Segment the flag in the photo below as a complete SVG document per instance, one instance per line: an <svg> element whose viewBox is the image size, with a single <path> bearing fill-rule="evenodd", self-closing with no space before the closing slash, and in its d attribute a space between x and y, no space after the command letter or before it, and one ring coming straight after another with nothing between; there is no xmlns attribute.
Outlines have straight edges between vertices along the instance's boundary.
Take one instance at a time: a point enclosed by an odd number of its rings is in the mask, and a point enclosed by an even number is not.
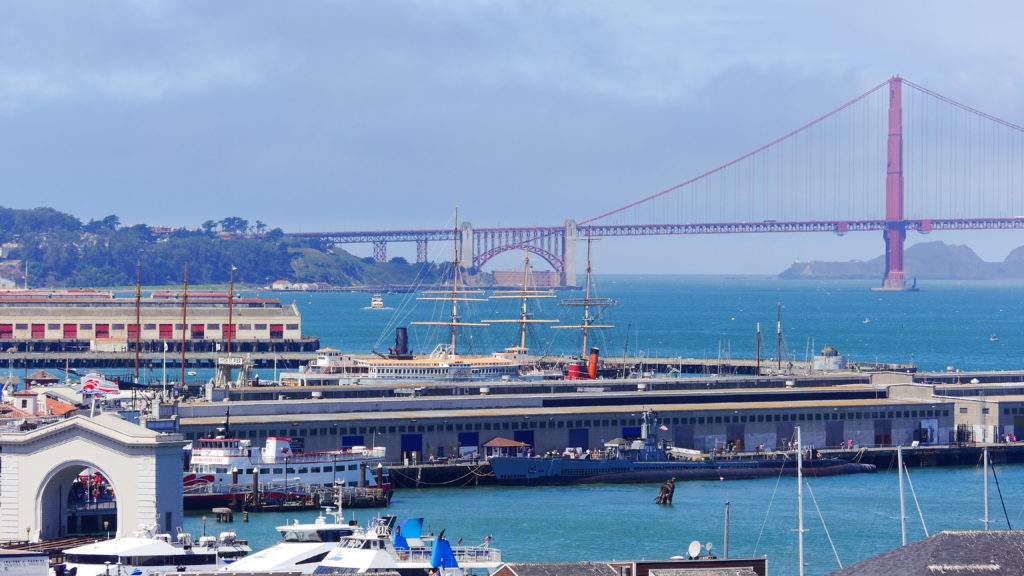
<svg viewBox="0 0 1024 576"><path fill-rule="evenodd" d="M489 535L485 538L484 542L485 546L489 545L491 541L491 536Z"/></svg>
<svg viewBox="0 0 1024 576"><path fill-rule="evenodd" d="M457 542L458 545L461 545L464 538L460 537Z"/></svg>
<svg viewBox="0 0 1024 576"><path fill-rule="evenodd" d="M239 269L236 266L232 265L231 268L232 271L236 271Z"/></svg>
<svg viewBox="0 0 1024 576"><path fill-rule="evenodd" d="M667 426L663 425L662 424L659 428L659 430L664 431L668 431L669 429Z"/></svg>

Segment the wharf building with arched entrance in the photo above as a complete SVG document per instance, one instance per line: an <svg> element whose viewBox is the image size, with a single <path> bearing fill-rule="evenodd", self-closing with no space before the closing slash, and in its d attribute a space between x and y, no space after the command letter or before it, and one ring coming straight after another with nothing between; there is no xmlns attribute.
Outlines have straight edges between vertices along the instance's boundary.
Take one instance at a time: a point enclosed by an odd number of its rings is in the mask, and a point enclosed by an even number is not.
<svg viewBox="0 0 1024 576"><path fill-rule="evenodd" d="M84 509L74 505L82 499L75 492L85 474L99 473L105 481L106 498L87 496L86 504L103 505L107 515L89 514L90 518L103 518L111 535L132 533L141 526L155 525L162 531L170 532L182 524L182 449L185 444L180 435L159 433L134 424L112 414L101 414L92 418L79 415L29 431L0 434L0 539L37 541L68 536L82 531L81 517L74 512Z"/></svg>
<svg viewBox="0 0 1024 576"><path fill-rule="evenodd" d="M638 436L643 410L657 411L662 436L679 446L709 452L730 445L745 450L786 448L796 426L801 426L804 443L818 448L906 446L913 444L950 444L971 441L996 441L1004 434L1024 429L1024 384L1008 382L972 385L924 381L929 375L883 374L854 376L775 379L644 381L643 386L623 381L526 384L477 384L421 386L414 395L406 388L376 386L230 389L215 401L160 406L161 417L149 420L149 427L179 430L188 440L212 436L230 407L231 435L261 444L269 437L302 437L307 451L350 446L386 446L390 460L442 458L458 455L498 437L531 444L536 454L570 447L597 448L609 439ZM273 393L273 401L247 400Z"/></svg>

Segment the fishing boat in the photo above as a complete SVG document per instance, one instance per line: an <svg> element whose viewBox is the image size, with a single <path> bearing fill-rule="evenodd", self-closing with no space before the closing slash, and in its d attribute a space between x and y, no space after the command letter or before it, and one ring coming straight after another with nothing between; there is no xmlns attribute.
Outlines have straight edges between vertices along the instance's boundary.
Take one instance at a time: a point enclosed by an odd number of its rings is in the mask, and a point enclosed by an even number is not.
<svg viewBox="0 0 1024 576"><path fill-rule="evenodd" d="M489 459L498 484L513 485L654 482L662 482L672 478L679 480L714 479L738 479L797 474L797 461L793 454L785 452L774 454L758 454L743 458L723 458L693 450L677 448L666 442L659 442L657 435L656 416L651 410L643 414L640 438L635 440L614 440L605 444L605 450L587 454L576 454L539 458L498 457ZM876 466L831 458L811 458L804 462L804 474L811 476L825 476L876 472Z"/></svg>
<svg viewBox="0 0 1024 576"><path fill-rule="evenodd" d="M319 575L351 574L393 571L403 576L425 576L430 573L439 576L450 576L468 574L491 574L501 565L501 551L490 547L490 536L479 546L452 546L444 536L444 532L436 536L422 534L423 519L419 518L407 520L395 529L395 516L385 516L377 519L365 530L343 537L334 549L328 553L313 573Z"/></svg>
<svg viewBox="0 0 1024 576"><path fill-rule="evenodd" d="M173 541L170 534L158 533L156 524L147 526L127 537L119 537L63 550L65 558L63 573L81 576L113 576L117 574L140 576L155 576L176 571L200 572L217 570L247 555L251 550L246 541L238 540L234 532L222 532L217 536L202 536L197 542L189 533L179 532Z"/></svg>
<svg viewBox="0 0 1024 576"><path fill-rule="evenodd" d="M357 446L334 450L306 452L300 438L268 437L263 448L252 446L250 440L229 437L227 420L220 436L200 439L192 443L189 465L183 475L185 508L208 508L242 502L256 493L284 500L306 495L313 490L332 493L336 485L344 485L350 488L376 488L383 492L385 504L390 500L391 486L388 471L384 464L386 448Z"/></svg>
<svg viewBox="0 0 1024 576"><path fill-rule="evenodd" d="M280 572L311 574L331 550L335 548L343 537L350 536L363 529L354 521L346 522L340 507L326 510L327 514L334 517L330 520L322 513L311 523L301 523L297 520L292 524L275 527L281 538L280 542L266 549L255 552L219 570L223 572L236 573L257 573Z"/></svg>

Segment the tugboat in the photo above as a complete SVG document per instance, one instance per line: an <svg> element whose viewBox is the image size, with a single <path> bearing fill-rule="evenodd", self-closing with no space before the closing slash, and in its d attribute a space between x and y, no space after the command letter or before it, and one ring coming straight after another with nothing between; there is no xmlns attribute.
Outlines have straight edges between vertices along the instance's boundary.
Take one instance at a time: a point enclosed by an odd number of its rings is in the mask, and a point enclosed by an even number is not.
<svg viewBox="0 0 1024 576"><path fill-rule="evenodd" d="M506 485L526 485L600 483L663 482L671 478L678 480L719 479L736 479L797 475L797 460L794 454L783 452L725 459L692 450L673 447L668 442L658 442L656 418L652 410L643 414L640 440L617 439L605 444L605 450L586 454L539 458L496 457L490 460L497 482ZM803 473L809 476L826 476L859 473L874 473L876 469L875 465L849 462L841 459L816 457L816 452L803 462Z"/></svg>

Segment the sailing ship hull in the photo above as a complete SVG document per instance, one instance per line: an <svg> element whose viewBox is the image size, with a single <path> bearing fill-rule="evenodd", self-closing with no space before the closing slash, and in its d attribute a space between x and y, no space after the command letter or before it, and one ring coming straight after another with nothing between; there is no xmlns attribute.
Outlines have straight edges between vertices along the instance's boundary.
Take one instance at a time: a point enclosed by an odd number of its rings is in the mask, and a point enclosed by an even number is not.
<svg viewBox="0 0 1024 576"><path fill-rule="evenodd" d="M505 485L564 485L590 483L649 483L663 482L671 478L678 480L709 480L746 479L797 475L796 460L786 458L761 458L737 460L661 461L642 461L607 459L541 458L510 458L500 457L490 459L497 483ZM827 476L876 472L875 465L848 462L840 459L819 459L804 461L803 472L805 476Z"/></svg>

